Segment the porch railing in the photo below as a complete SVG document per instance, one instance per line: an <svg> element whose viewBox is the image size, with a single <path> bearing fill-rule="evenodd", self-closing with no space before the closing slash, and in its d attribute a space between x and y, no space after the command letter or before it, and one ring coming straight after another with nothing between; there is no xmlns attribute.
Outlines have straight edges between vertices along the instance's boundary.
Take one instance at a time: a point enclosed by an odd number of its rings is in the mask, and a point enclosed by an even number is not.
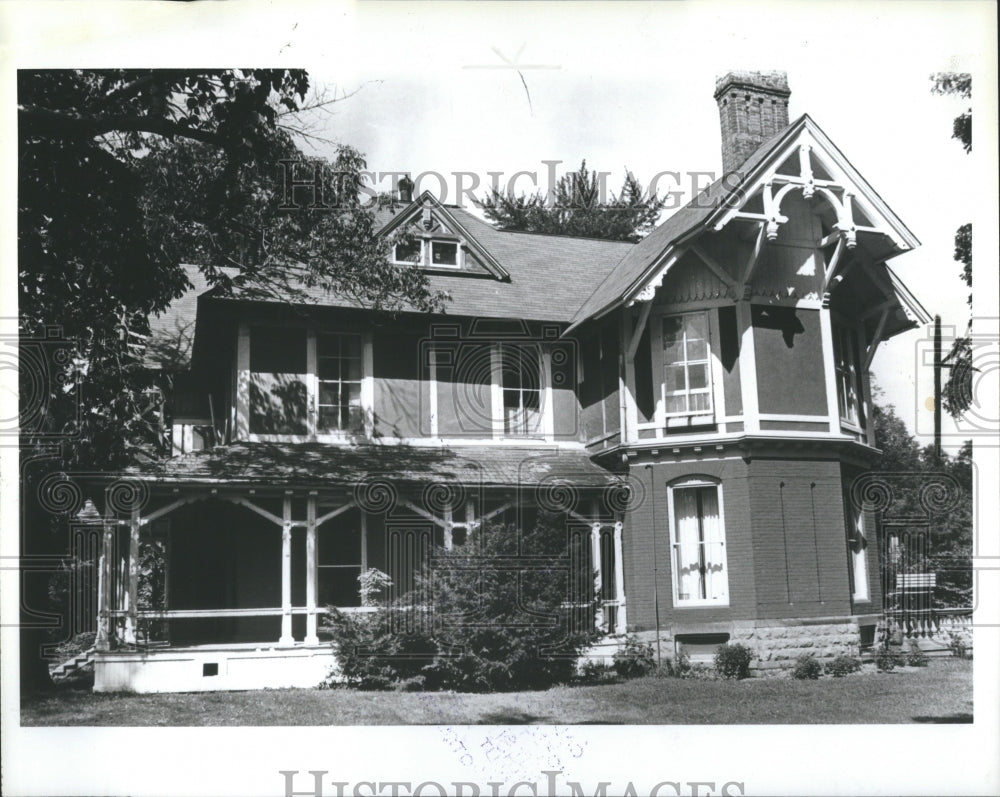
<svg viewBox="0 0 1000 797"><path fill-rule="evenodd" d="M945 635L950 631L970 631L972 627L972 608L957 608L901 607L885 610L885 616L889 630L893 634L899 633L904 639L926 638Z"/></svg>

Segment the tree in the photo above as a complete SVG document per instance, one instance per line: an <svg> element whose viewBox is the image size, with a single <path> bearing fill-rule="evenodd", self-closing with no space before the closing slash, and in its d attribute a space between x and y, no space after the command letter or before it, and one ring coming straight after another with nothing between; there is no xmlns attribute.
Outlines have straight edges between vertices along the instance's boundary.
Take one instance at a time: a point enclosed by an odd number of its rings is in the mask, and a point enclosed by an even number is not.
<svg viewBox="0 0 1000 797"><path fill-rule="evenodd" d="M654 195L646 193L634 175L627 171L620 192L605 200L605 187L600 174L588 171L585 159L577 172L563 175L553 188L550 198L539 192L529 195L514 196L494 188L478 203L489 219L501 229L636 242L655 227L665 203Z"/></svg>
<svg viewBox="0 0 1000 797"><path fill-rule="evenodd" d="M45 408L36 425L22 424L26 445L39 436L60 436L65 464L109 468L156 451L157 426L148 409L156 387L140 364L149 313L161 311L189 287L180 262L198 262L209 282L219 288L293 295L295 290L318 286L344 292L376 308L409 304L426 310L442 300L428 291L422 271L389 267L387 242L375 239L373 209L362 206L358 193L364 160L352 148L342 148L334 164L304 157L293 139L294 121L308 104L309 78L302 70L226 70L207 72L169 70L20 72L18 77L19 163L19 256L21 335L28 340L44 338L47 327L61 327L68 352L43 386ZM288 169L320 174L323 207L301 191L289 200L282 174Z"/></svg>
<svg viewBox="0 0 1000 797"><path fill-rule="evenodd" d="M949 353L942 361L942 365L951 370L944 386L942 400L944 408L956 419L969 409L972 403L972 383L974 368L972 364L971 318L965 336L956 338ZM954 259L963 265L961 277L969 289L968 302L971 311L972 301L972 224L964 224L956 231ZM933 95L956 95L964 99L971 99L972 84L971 75L967 73L936 73L931 76ZM954 119L952 137L960 141L966 153L970 153L972 149L972 112L971 107Z"/></svg>
<svg viewBox="0 0 1000 797"><path fill-rule="evenodd" d="M956 490L957 494L947 496L948 511L934 514L925 552L926 559L917 559L917 566L935 574L937 579L934 595L934 607L972 607L972 503L973 497L971 440L966 442L955 457L943 452L939 459L933 446L921 447L891 406L874 403L873 415L876 443L882 454L875 468L890 481L894 493L891 514L897 517L920 517L927 511L921 499L921 490L931 482L943 476L949 490Z"/></svg>
<svg viewBox="0 0 1000 797"><path fill-rule="evenodd" d="M362 156L345 146L333 164L303 157L293 135L302 129L301 114L322 101L311 99L309 77L303 70L177 70L33 71L18 71L18 230L22 555L62 555L67 548L66 517L80 508L58 478L60 470L110 470L164 452L158 400L162 383L142 364L150 314L161 311L190 287L180 262L196 262L217 290L280 292L319 286L343 291L374 307L391 308L406 304L425 309L440 303L417 268L403 270L388 266L388 242L374 239L373 212L358 199ZM40 635L28 628L31 611L44 607L46 582L25 572L25 630L21 647L24 682L47 680L39 658ZM281 160L310 176L316 167L324 190L323 208L302 196L286 202Z"/></svg>

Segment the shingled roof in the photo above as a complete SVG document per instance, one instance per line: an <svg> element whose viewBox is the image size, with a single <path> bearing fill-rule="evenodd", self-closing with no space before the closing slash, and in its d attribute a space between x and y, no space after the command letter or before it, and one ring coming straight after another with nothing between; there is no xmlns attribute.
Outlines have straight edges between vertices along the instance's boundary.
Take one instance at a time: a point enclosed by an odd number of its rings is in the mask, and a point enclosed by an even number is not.
<svg viewBox="0 0 1000 797"><path fill-rule="evenodd" d="M541 486L562 484L598 488L618 485L621 477L593 463L583 448L545 448L525 446L459 446L448 449L427 447L366 445L344 446L315 443L233 443L129 468L117 475L130 479L167 484L217 484L326 487L354 487L377 480L397 485L423 485L438 482L486 487Z"/></svg>

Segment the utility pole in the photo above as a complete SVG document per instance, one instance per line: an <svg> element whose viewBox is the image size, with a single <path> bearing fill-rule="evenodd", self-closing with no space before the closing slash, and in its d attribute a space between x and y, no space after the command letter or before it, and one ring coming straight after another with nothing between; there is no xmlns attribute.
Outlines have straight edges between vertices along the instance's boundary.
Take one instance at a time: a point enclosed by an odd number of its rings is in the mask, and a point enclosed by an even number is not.
<svg viewBox="0 0 1000 797"><path fill-rule="evenodd" d="M934 324L934 352L933 357L934 379L934 448L935 462L940 464L941 456L941 427L942 417L941 412L942 396L941 381L942 359L941 322L940 316L936 314Z"/></svg>

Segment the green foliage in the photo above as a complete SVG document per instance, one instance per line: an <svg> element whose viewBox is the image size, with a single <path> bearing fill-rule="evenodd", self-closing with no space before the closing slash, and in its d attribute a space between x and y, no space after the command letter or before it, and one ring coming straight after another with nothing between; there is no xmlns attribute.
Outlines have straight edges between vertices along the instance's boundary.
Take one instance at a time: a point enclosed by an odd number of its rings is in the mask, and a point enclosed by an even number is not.
<svg viewBox="0 0 1000 797"><path fill-rule="evenodd" d="M972 79L969 73L943 72L930 75L932 83L932 93L939 95L955 95L965 99L971 99L972 85ZM953 120L953 133L952 137L960 141L966 153L970 153L972 148L972 110L971 107Z"/></svg>
<svg viewBox="0 0 1000 797"><path fill-rule="evenodd" d="M926 667L928 664L928 656L920 647L916 640L910 640L909 647L905 660L907 665L913 667Z"/></svg>
<svg viewBox="0 0 1000 797"><path fill-rule="evenodd" d="M391 688L403 683L428 689L449 689L474 692L539 688L572 680L581 651L592 641L594 598L571 595L571 584L592 583L585 572L570 573L565 521L558 515L541 514L531 531L521 534L513 526L494 525L480 531L464 548L435 552L435 569L417 572L414 589L395 605L358 617L332 611L323 629L333 635L338 661L347 682L363 688ZM471 552L478 557L478 567L462 567ZM511 568L521 558L528 567ZM576 609L566 609L568 603L578 604Z"/></svg>
<svg viewBox="0 0 1000 797"><path fill-rule="evenodd" d="M577 172L563 175L557 182L548 197L539 191L532 195L513 196L494 188L479 204L488 218L501 229L576 236L635 242L655 227L665 202L646 193L635 176L627 172L619 193L608 195L599 173L588 171L585 159Z"/></svg>
<svg viewBox="0 0 1000 797"><path fill-rule="evenodd" d="M749 666L756 655L751 648L739 643L727 643L719 648L714 658L715 670L723 677L729 679L744 679L750 676Z"/></svg>
<svg viewBox="0 0 1000 797"><path fill-rule="evenodd" d="M624 645L613 656L613 668L618 675L623 678L632 678L645 676L656 668L652 645L648 643L643 643L637 638L631 635L626 638Z"/></svg>
<svg viewBox="0 0 1000 797"><path fill-rule="evenodd" d="M580 667L580 676L579 680L583 683L590 684L606 683L617 679L618 674L613 666L610 666L603 660L586 659Z"/></svg>
<svg viewBox="0 0 1000 797"><path fill-rule="evenodd" d="M861 669L861 661L853 657L845 655L839 655L824 665L824 671L826 674L836 678L843 677L858 671Z"/></svg>
<svg viewBox="0 0 1000 797"><path fill-rule="evenodd" d="M792 674L794 678L802 680L817 680L822 672L822 667L812 654L802 654L796 661Z"/></svg>

